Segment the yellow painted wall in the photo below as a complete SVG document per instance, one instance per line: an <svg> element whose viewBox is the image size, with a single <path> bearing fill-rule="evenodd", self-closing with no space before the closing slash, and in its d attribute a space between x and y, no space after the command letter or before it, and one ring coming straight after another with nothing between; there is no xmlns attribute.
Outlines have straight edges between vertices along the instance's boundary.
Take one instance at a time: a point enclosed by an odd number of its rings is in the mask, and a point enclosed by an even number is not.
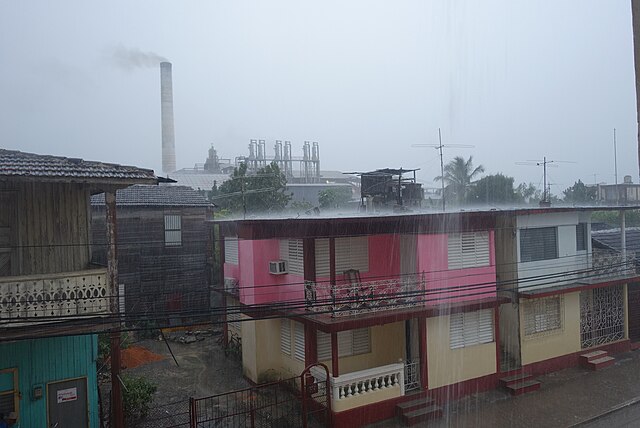
<svg viewBox="0 0 640 428"><path fill-rule="evenodd" d="M449 332L450 326L449 315L427 319L427 351L428 373L428 385L430 389L448 385L496 373L496 346L495 342L450 350L450 337Z"/></svg>
<svg viewBox="0 0 640 428"><path fill-rule="evenodd" d="M524 321L524 308L522 305L523 299L521 299L520 322L521 348L522 364L525 365L544 360L577 352L581 350L580 341L580 292L568 293L564 295L564 311L563 328L554 333L530 337L525 336Z"/></svg>
<svg viewBox="0 0 640 428"><path fill-rule="evenodd" d="M253 382L258 383L274 380L278 377L278 369L281 364L280 339L280 319L265 319L267 320L249 321L244 321L241 323L242 333L242 358L244 375ZM243 314L243 319L250 319L250 318Z"/></svg>
<svg viewBox="0 0 640 428"><path fill-rule="evenodd" d="M405 358L405 334L404 321L394 323L371 327L371 353L339 358L339 374L344 374L376 367L399 362ZM326 361L321 361L329 367L330 371L332 370L332 365L330 360Z"/></svg>

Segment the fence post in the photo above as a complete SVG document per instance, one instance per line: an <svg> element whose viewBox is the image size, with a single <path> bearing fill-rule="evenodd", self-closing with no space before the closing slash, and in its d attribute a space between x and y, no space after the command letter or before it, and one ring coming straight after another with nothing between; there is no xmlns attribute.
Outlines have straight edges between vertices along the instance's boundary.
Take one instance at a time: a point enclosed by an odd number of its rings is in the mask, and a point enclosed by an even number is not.
<svg viewBox="0 0 640 428"><path fill-rule="evenodd" d="M189 399L189 412L190 428L196 428L197 419L196 417L195 400L192 396Z"/></svg>

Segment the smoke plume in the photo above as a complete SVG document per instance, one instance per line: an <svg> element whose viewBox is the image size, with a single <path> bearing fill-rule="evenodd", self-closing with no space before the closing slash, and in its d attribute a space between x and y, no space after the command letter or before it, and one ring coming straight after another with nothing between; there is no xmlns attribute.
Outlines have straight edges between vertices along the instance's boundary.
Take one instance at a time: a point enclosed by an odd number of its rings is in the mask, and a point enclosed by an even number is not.
<svg viewBox="0 0 640 428"><path fill-rule="evenodd" d="M148 68L157 67L160 62L168 61L167 59L153 52L145 52L135 48L126 48L122 46L117 46L110 51L109 55L114 63L120 68L130 71L140 68Z"/></svg>

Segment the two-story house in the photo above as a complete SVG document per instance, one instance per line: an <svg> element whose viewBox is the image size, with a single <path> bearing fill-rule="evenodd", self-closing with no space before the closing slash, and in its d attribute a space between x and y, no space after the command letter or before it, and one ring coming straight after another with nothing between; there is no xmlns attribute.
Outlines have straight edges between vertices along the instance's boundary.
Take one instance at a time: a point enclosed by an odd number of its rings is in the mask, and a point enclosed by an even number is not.
<svg viewBox="0 0 640 428"><path fill-rule="evenodd" d="M226 293L227 335L241 339L244 373L253 383L300 374L305 367L319 362L329 366L334 426L353 426L391 417L399 411L410 424L430 415L414 412L413 403L427 395L439 402L474 392L494 388L507 379L512 392L519 393L540 384L524 377L578 364L581 355L602 348L613 352L629 349L626 325L626 284L639 278L626 256L592 250L590 235L590 209L573 208L540 208L497 211L319 218L229 220L218 222L222 237L223 276L218 280ZM435 406L420 407L432 414Z"/></svg>
<svg viewBox="0 0 640 428"><path fill-rule="evenodd" d="M86 161L79 159L40 155L0 149L0 413L7 415L14 413L21 427L54 426L99 427L98 394L96 369L97 347L97 332L108 330L117 325L117 265L115 261L115 227L109 227L110 262L107 268L91 266L90 229L91 225L90 194L107 192L109 225L115 225L115 190L137 183L157 183L153 171L134 167Z"/></svg>
<svg viewBox="0 0 640 428"><path fill-rule="evenodd" d="M117 191L118 266L119 274L120 302L124 304L128 314L134 314L134 321L161 326L180 322L186 310L200 318L205 316L210 307L210 283L212 268L211 239L207 222L213 216L213 205L200 193L187 186L167 185L135 185ZM92 255L95 262L106 266L106 233L105 199L103 193L91 197L92 219Z"/></svg>

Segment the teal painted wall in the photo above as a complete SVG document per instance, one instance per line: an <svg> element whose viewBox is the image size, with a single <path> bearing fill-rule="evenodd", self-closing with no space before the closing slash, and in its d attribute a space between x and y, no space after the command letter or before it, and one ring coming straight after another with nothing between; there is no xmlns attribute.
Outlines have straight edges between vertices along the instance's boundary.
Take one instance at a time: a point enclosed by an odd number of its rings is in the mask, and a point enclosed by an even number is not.
<svg viewBox="0 0 640 428"><path fill-rule="evenodd" d="M20 341L0 344L0 369L18 368L18 375L19 389L21 394L20 407L20 428L47 428L47 408L46 383L81 377L87 377L89 417L89 427L94 428L99 428L97 381L96 368L97 346L97 335L74 336ZM45 389L45 396L38 400L32 401L30 392L33 385L41 384Z"/></svg>

